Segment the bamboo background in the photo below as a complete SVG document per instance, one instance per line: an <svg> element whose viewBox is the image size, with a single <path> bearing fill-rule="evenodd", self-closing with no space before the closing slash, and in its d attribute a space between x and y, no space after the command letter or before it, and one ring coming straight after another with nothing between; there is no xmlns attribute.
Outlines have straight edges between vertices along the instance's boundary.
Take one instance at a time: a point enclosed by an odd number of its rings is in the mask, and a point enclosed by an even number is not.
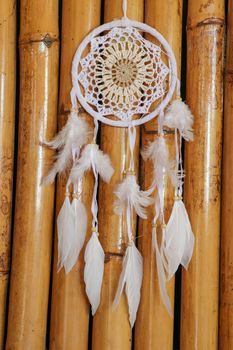
<svg viewBox="0 0 233 350"><path fill-rule="evenodd" d="M133 233L138 237L138 245L144 259L144 271L141 301L134 330L130 330L126 299L124 295L116 311L112 311L112 303L118 280L126 244L125 223L111 211L114 187L121 179L129 157L125 130L102 125L99 133L101 148L111 156L116 171L109 186L100 181L99 198L99 211L100 239L106 255L101 304L95 316L90 316L90 309L85 293L83 278L83 254L71 272L66 276L63 270L57 274L57 242L55 218L62 204L66 179L65 175L60 177L54 186L41 187L40 182L50 163L53 153L39 144L42 139L49 139L64 125L71 107L69 94L71 87L70 71L73 54L83 37L99 24L122 16L121 7L122 0L0 0L0 349L15 350L132 350L233 350L233 128L233 0L128 0L128 17L145 22L159 30L170 43L176 56L182 87L182 96L188 102L195 117L195 141L184 146L186 175L185 184L185 201L196 238L194 254L188 272L179 270L175 278L169 282L169 292L174 310L174 319L169 317L160 299L154 257L151 247L151 212L147 221L138 221ZM150 166L142 162L139 155L140 146L156 138L156 120L139 129L135 154L137 174L142 186L147 187L150 182ZM89 210L89 235L91 222L90 210L93 181L92 175L88 174L82 182L82 199ZM165 188L166 214L168 218L172 205L172 190L167 182ZM171 134L166 136L170 154L175 153ZM92 128L92 118L83 112L88 122Z"/></svg>

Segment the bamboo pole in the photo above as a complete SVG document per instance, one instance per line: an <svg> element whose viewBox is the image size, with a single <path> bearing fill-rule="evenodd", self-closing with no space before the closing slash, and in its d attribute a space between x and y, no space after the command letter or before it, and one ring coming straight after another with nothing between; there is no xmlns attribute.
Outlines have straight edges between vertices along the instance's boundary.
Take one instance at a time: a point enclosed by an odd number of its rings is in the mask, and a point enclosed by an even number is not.
<svg viewBox="0 0 233 350"><path fill-rule="evenodd" d="M224 115L223 152L223 161L222 192L221 235L221 268L220 299L220 323L219 346L220 350L229 350L233 348L233 308L232 304L233 296L232 277L233 255L233 201L233 185L232 181L233 173L233 133L233 89L233 53L232 49L233 39L233 0L228 1L227 39L227 49L226 54L225 77Z"/></svg>
<svg viewBox="0 0 233 350"><path fill-rule="evenodd" d="M28 350L45 348L47 313L49 289L54 197L54 186L41 187L41 179L46 170L48 161L51 156L51 152L40 145L40 140L49 139L53 136L56 130L56 123L58 68L59 47L58 40L58 1L50 0L32 1L22 0L20 10L20 92L19 132L17 176L13 249L8 324L7 344L6 349Z"/></svg>
<svg viewBox="0 0 233 350"><path fill-rule="evenodd" d="M173 349L173 320L169 315L162 302L159 290L156 267L155 254L152 245L152 237L153 207L150 207L150 214L147 220L140 220L139 233L139 246L143 256L144 264L142 294L141 304L140 305L136 324L135 339L135 349L165 349ZM175 54L179 71L180 64L181 48L182 20L182 1L178 0L168 1L162 2L158 0L146 0L145 5L145 22L158 30L169 42ZM165 178L165 221L169 219L170 214L173 204L174 190L169 182ZM146 124L142 134L142 147L156 139L155 131L157 128L157 120L151 122ZM151 162L143 162L141 177L144 188L149 188L152 180L151 177L153 173ZM175 159L175 155L174 134L168 134L165 136L171 158ZM167 289L172 305L174 301L174 278L167 285Z"/></svg>
<svg viewBox="0 0 233 350"><path fill-rule="evenodd" d="M51 328L50 333L50 349L59 350L65 349L70 350L83 349L87 349L88 345L89 309L89 304L86 297L83 276L84 263L82 254L76 265L68 275L65 275L64 270L57 273L57 236L55 242L54 265L52 295ZM99 25L100 19L100 0L90 0L86 1L78 0L64 0L62 7L62 31L61 35L62 39L61 54L60 87L59 108L59 123L60 127L65 124L66 119L71 107L70 99L71 81L71 65L73 56L79 44L91 29ZM82 184L82 199L88 210L88 226L87 237L91 232L91 204L93 189L93 176L88 172ZM58 213L64 200L65 187L67 178L64 176L59 179L57 187L57 197L56 210L58 215ZM92 124L92 118L86 115L86 120Z"/></svg>
<svg viewBox="0 0 233 350"><path fill-rule="evenodd" d="M10 258L11 227L12 211L12 190L13 174L14 152L14 135L15 113L15 104L16 52L16 2L12 0L0 2L0 91L0 177L0 263L0 349L3 349L5 327L7 291L9 278Z"/></svg>
<svg viewBox="0 0 233 350"><path fill-rule="evenodd" d="M116 310L112 310L112 305L116 291L122 266L122 259L127 245L126 230L126 226L122 218L115 214L113 210L113 204L115 200L114 191L117 185L123 178L123 173L127 168L129 160L129 149L127 143L127 130L120 128L115 128L101 124L101 149L110 156L115 170L113 177L110 184L100 183L99 208L99 220L100 240L106 255L104 275L101 298L101 303L93 321L92 350L105 350L109 349L114 350L122 350L131 349L132 340L131 337L131 331L128 316L128 306L125 296L123 296ZM112 1L106 0L104 10L104 18L105 22L122 17L122 0ZM127 13L130 18L141 21L143 20L143 0L130 0L128 3L128 9ZM137 142L135 146L135 169L138 169L139 147L139 129L137 129ZM134 225L134 234L136 229Z"/></svg>
<svg viewBox="0 0 233 350"><path fill-rule="evenodd" d="M219 248L220 226L220 182L221 160L222 122L222 79L223 57L224 27L224 0L216 0L209 2L198 0L189 2L188 11L187 36L187 100L195 117L195 123L194 127L195 141L185 146L185 166L186 170L185 193L185 201L190 217L192 226L196 239L193 257L188 271L183 273L182 284L181 345L181 349L218 349L218 299L219 277Z"/></svg>

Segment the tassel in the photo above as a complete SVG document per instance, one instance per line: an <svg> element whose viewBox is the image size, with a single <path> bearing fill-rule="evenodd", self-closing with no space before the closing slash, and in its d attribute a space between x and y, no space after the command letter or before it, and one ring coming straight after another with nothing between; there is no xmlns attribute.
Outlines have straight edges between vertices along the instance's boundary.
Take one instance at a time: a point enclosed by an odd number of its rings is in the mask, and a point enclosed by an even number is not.
<svg viewBox="0 0 233 350"><path fill-rule="evenodd" d="M178 268L180 264L184 266L187 269L193 253L194 243L194 237L188 216L187 212L181 197L176 197L174 205L172 211L171 216L168 222L165 233L164 252L168 264L167 269L169 279L174 275Z"/></svg>
<svg viewBox="0 0 233 350"><path fill-rule="evenodd" d="M99 148L99 147L96 143L86 145L83 151L81 156L77 162L73 167L71 171L71 179L73 183L74 183L81 179L85 172L91 168L95 168L97 173L101 176L104 181L108 183L110 180L114 172L109 156L103 153Z"/></svg>
<svg viewBox="0 0 233 350"><path fill-rule="evenodd" d="M69 259L69 255L72 244L73 237L74 221L74 215L70 202L69 195L70 195L68 191L66 193L66 197L57 218L58 240L58 270L59 270L64 266L65 266L67 259Z"/></svg>
<svg viewBox="0 0 233 350"><path fill-rule="evenodd" d="M166 285L167 280L166 276L166 272L164 267L162 254L159 249L157 241L156 230L156 226L154 226L152 232L152 243L155 251L156 257L156 263L157 269L160 294L163 302L170 316L173 317L173 314L171 305L169 297L167 292Z"/></svg>
<svg viewBox="0 0 233 350"><path fill-rule="evenodd" d="M139 186L137 183L135 175L129 173L124 180L118 186L115 193L117 197L115 204L115 212L120 215L122 214L128 205L132 208L134 208L136 212L141 218L145 219L147 218L145 208L153 203L153 199L149 197L152 192L152 190L145 191L141 191Z"/></svg>
<svg viewBox="0 0 233 350"><path fill-rule="evenodd" d="M42 183L45 184L49 184L53 182L57 173L61 173L68 167L70 162L76 157L79 156L80 147L86 143L89 132L87 123L83 119L79 118L75 112L71 112L67 122L63 129L58 133L52 141L42 143L51 148L60 150L55 159L53 166L47 175L43 178Z"/></svg>
<svg viewBox="0 0 233 350"><path fill-rule="evenodd" d="M188 106L180 99L176 100L174 100L167 109L165 114L164 121L164 125L170 128L178 129L180 133L181 136L187 141L193 141L193 116Z"/></svg>
<svg viewBox="0 0 233 350"><path fill-rule="evenodd" d="M125 256L123 262L123 268L121 273L117 291L113 304L113 307L116 308L119 303L121 295L125 285L125 290L127 298L129 309L129 319L132 328L134 324L140 300L140 292L142 283L143 265L143 261L142 257L140 253L133 242L127 247Z"/></svg>
<svg viewBox="0 0 233 350"><path fill-rule="evenodd" d="M92 307L92 315L94 315L100 303L101 289L103 277L104 267L104 261L105 257L104 252L100 243L96 232L92 232L92 236L87 244L85 252L85 262L84 275L84 279L86 286L86 293L88 297L90 303Z"/></svg>

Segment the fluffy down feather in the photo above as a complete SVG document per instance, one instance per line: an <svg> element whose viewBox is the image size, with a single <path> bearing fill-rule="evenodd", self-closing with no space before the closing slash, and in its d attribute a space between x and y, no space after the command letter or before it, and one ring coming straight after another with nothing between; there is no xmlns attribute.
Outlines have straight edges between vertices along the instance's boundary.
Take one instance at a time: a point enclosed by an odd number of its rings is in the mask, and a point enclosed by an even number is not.
<svg viewBox="0 0 233 350"><path fill-rule="evenodd" d="M143 150L142 149L141 154L144 160L148 160L149 158L153 163L154 173L154 177L153 184L151 185L156 185L156 186L160 183L161 179L161 171L162 173L162 178L163 176L163 169L170 178L174 187L177 187L179 179L179 177L175 170L175 161L169 159L169 154L167 146L164 137L159 137L153 142L149 143L147 147Z"/></svg>
<svg viewBox="0 0 233 350"><path fill-rule="evenodd" d="M125 290L127 298L129 310L129 319L132 328L134 324L140 300L140 292L142 283L143 267L143 261L142 257L140 253L133 243L132 245L127 248L125 256L123 262L123 268L121 273L117 291L116 294L113 305L115 309L119 303L121 295L125 285Z"/></svg>
<svg viewBox="0 0 233 350"><path fill-rule="evenodd" d="M98 144L87 144L84 149L81 156L73 167L71 171L71 181L74 183L81 179L86 171L94 167L96 171L101 177L105 182L109 182L114 172L109 156L103 153L99 148Z"/></svg>
<svg viewBox="0 0 233 350"><path fill-rule="evenodd" d="M57 173L62 173L68 166L72 159L73 153L79 153L80 147L86 143L89 132L87 123L82 119L78 117L76 113L72 112L69 117L67 122L63 129L57 134L53 140L48 142L44 142L44 144L51 148L60 150L56 156L53 166L47 175L42 180L43 184L49 184L53 182Z"/></svg>
<svg viewBox="0 0 233 350"><path fill-rule="evenodd" d="M164 125L170 128L173 128L178 129L182 137L187 141L193 140L193 116L188 106L183 101L179 100L174 100L167 109L164 118Z"/></svg>
<svg viewBox="0 0 233 350"><path fill-rule="evenodd" d="M151 190L145 191L141 191L139 186L134 175L127 175L123 182L118 185L115 193L117 197L115 204L115 212L120 215L121 215L126 208L128 204L133 208L134 208L136 212L141 218L146 219L147 217L145 208L153 203L153 199L149 197L153 191Z"/></svg>

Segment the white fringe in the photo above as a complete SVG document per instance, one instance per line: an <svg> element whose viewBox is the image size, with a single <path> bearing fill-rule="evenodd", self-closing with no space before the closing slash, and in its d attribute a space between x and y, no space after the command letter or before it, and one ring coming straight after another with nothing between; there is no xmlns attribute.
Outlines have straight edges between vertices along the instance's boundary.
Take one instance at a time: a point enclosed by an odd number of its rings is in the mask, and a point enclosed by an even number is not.
<svg viewBox="0 0 233 350"><path fill-rule="evenodd" d="M182 200L175 200L171 215L167 225L165 234L164 251L165 256L168 264L167 265L168 278L170 279L176 272L180 264L181 264L187 269L193 253L194 243L194 237L188 216L186 209Z"/></svg>
<svg viewBox="0 0 233 350"><path fill-rule="evenodd" d="M109 156L103 153L99 148L98 144L87 144L83 150L81 156L77 162L73 167L71 171L71 175L70 176L73 183L75 183L80 180L86 171L94 167L103 180L108 183L110 180L114 172Z"/></svg>
<svg viewBox="0 0 233 350"><path fill-rule="evenodd" d="M104 261L105 257L103 249L100 243L96 232L93 232L91 237L86 247L85 254L84 280L86 285L86 293L88 297L90 303L92 307L92 315L94 315L99 305L100 301L102 283L104 270Z"/></svg>
<svg viewBox="0 0 233 350"><path fill-rule="evenodd" d="M140 301L140 292L142 283L143 267L143 261L142 257L140 253L132 242L132 245L127 247L127 248L123 262L123 267L118 285L118 287L113 304L113 308L116 308L119 303L121 295L125 285L125 290L127 298L129 310L129 319L132 328L134 325L138 308Z"/></svg>
<svg viewBox="0 0 233 350"><path fill-rule="evenodd" d="M187 141L193 141L193 120L194 118L189 108L183 101L179 100L174 100L167 109L165 114L164 121L164 125L170 128L173 128L178 129L182 137Z"/></svg>
<svg viewBox="0 0 233 350"><path fill-rule="evenodd" d="M63 129L57 134L53 140L48 142L43 143L53 149L58 149L59 153L56 155L55 160L53 166L47 175L43 178L42 183L45 184L49 184L53 182L57 173L61 173L67 168L73 157L75 153L78 155L80 150L80 147L86 143L89 132L87 123L83 119L79 118L75 112L71 112L67 122Z"/></svg>
<svg viewBox="0 0 233 350"><path fill-rule="evenodd" d="M128 204L130 207L135 209L136 212L141 218L146 219L147 217L145 208L153 203L153 199L149 197L153 191L151 190L145 191L141 191L139 186L134 175L127 175L123 182L118 185L115 193L117 197L115 204L115 212L120 215L125 211Z"/></svg>

